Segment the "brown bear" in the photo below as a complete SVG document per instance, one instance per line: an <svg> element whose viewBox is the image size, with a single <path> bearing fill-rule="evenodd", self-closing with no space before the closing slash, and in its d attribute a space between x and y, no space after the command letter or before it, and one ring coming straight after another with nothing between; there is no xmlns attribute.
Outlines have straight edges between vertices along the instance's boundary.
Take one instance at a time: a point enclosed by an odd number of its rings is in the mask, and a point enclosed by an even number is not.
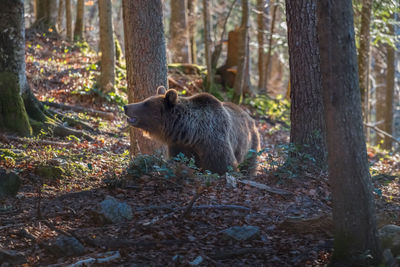
<svg viewBox="0 0 400 267"><path fill-rule="evenodd" d="M217 173L223 174L229 170L230 165L234 170L244 161L249 174L254 174L256 170L256 151L260 150L259 134L253 119L237 105L227 102L222 102L210 94L202 93L189 97L180 97L175 89L171 89L166 92L162 86L157 89L157 95L148 98L141 102L124 106L125 113L128 117L128 122L131 126L142 129L152 137L168 145L169 154L170 158L182 152L187 157L194 157L197 167ZM248 154L249 150L253 152Z"/></svg>

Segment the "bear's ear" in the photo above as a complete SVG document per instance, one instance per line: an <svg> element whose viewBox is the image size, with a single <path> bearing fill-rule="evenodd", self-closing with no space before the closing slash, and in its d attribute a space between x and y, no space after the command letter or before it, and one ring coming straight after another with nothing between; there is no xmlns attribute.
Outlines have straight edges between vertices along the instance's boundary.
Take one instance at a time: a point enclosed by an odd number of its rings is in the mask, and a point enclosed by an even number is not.
<svg viewBox="0 0 400 267"><path fill-rule="evenodd" d="M165 100L167 104L169 107L173 107L177 103L178 95L177 91L173 89L169 89L166 93L165 96Z"/></svg>
<svg viewBox="0 0 400 267"><path fill-rule="evenodd" d="M165 87L163 86L159 86L157 89L157 95L164 95L166 91Z"/></svg>

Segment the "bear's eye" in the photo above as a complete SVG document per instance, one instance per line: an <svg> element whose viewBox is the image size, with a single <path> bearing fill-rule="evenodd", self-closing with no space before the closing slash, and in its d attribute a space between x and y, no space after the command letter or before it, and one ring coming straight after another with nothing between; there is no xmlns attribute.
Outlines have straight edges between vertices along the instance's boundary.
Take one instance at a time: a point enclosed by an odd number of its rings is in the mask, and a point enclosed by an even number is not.
<svg viewBox="0 0 400 267"><path fill-rule="evenodd" d="M145 108L149 107L150 106L148 102L144 102L143 105Z"/></svg>

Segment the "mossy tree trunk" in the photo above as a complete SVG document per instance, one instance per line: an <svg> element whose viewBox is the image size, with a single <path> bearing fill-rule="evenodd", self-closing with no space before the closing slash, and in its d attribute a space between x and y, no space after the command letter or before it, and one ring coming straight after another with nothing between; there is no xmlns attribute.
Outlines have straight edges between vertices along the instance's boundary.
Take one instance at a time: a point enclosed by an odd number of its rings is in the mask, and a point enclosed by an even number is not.
<svg viewBox="0 0 400 267"><path fill-rule="evenodd" d="M29 89L25 74L25 47L24 6L24 0L5 0L0 3L0 94L0 129L6 131L14 132L23 135L30 135L32 131L26 111L23 102L21 95Z"/></svg>
<svg viewBox="0 0 400 267"><path fill-rule="evenodd" d="M128 99L130 103L137 102L156 94L156 90L158 86L168 87L167 80L167 69L165 39L163 29L162 0L123 0L123 10L125 45L125 52L127 72L128 92ZM160 149L165 150L160 144L143 136L143 132L132 127L130 134L131 146L130 151L133 156L139 153L151 154Z"/></svg>
<svg viewBox="0 0 400 267"><path fill-rule="evenodd" d="M98 3L99 8L100 30L100 40L101 62L101 72L99 82L99 86L102 91L106 93L114 91L115 77L115 47L113 31L112 14L112 5L111 0L99 0Z"/></svg>
<svg viewBox="0 0 400 267"><path fill-rule="evenodd" d="M76 41L80 41L84 39L83 37L84 21L84 2L86 1L82 0L78 0L77 3L77 8L75 25L74 32L74 40Z"/></svg>
<svg viewBox="0 0 400 267"><path fill-rule="evenodd" d="M299 152L307 153L312 156L321 167L326 165L326 135L322 93L319 52L316 23L316 0L286 0L286 14L288 29L289 62L290 64L290 80L291 90L290 94L291 104L291 121L290 142L294 144L299 148Z"/></svg>
<svg viewBox="0 0 400 267"><path fill-rule="evenodd" d="M258 71L259 75L258 86L258 92L266 92L266 78L265 80L266 72L266 67L265 60L266 58L264 50L266 35L267 22L268 6L266 0L257 0L257 28L258 50Z"/></svg>
<svg viewBox="0 0 400 267"><path fill-rule="evenodd" d="M357 58L354 36L354 29L352 1L317 0L317 24L320 53L320 64L327 135L329 181L332 192L332 208L334 223L334 251L331 264L335 266L377 266L381 259L381 251L377 234L375 210L372 192L371 177L369 171L362 118L360 89L358 77ZM371 259L365 255L372 255Z"/></svg>

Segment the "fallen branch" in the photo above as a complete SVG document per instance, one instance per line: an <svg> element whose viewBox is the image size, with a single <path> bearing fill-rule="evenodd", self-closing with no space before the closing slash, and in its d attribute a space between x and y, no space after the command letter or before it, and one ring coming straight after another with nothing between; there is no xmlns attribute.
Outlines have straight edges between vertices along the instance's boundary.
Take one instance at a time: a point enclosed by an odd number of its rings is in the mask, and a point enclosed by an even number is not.
<svg viewBox="0 0 400 267"><path fill-rule="evenodd" d="M65 266L71 267L90 266L94 264L102 264L109 263L117 259L120 259L121 257L119 251L111 251L109 252L96 254L96 258L90 258L78 261L78 262L68 265ZM64 266L66 265L61 265Z"/></svg>
<svg viewBox="0 0 400 267"><path fill-rule="evenodd" d="M198 187L194 196L193 196L191 200L187 206L184 210L183 214L182 214L181 218L183 218L187 217L192 209L195 202L202 194L204 191L205 190L201 187L199 187L199 189Z"/></svg>
<svg viewBox="0 0 400 267"><path fill-rule="evenodd" d="M47 111L54 116L55 116L63 121L68 123L71 126L80 128L87 131L96 132L96 130L89 125L79 120L74 119L70 117L64 115L54 110L48 109Z"/></svg>
<svg viewBox="0 0 400 267"><path fill-rule="evenodd" d="M222 251L217 252L211 255L209 255L210 258L218 260L226 259L228 258L240 256L247 254L265 254L269 251L267 249L263 248L242 248L238 249L229 249Z"/></svg>
<svg viewBox="0 0 400 267"><path fill-rule="evenodd" d="M374 124L364 123L365 126L370 128L376 131L376 132L388 137L395 142L399 144L400 144L400 141L398 140L390 134L380 129Z"/></svg>
<svg viewBox="0 0 400 267"><path fill-rule="evenodd" d="M128 247L145 248L154 247L158 245L165 245L169 246L173 245L186 243L192 241L186 240L171 240L149 241L141 241L125 239L117 238L110 238L102 239L98 238L94 239L90 238L86 238L85 242L93 246L100 247L105 247L111 249L123 248Z"/></svg>
<svg viewBox="0 0 400 267"><path fill-rule="evenodd" d="M83 107L81 106L73 106L57 103L45 101L41 102L45 105L65 110L71 110L77 112L86 113L93 116L100 117L105 118L103 119L113 120L114 118L114 114L110 112L106 112L92 109Z"/></svg>
<svg viewBox="0 0 400 267"><path fill-rule="evenodd" d="M259 183L254 181L246 180L238 180L240 183L248 185L267 191L271 193L282 195L292 195L292 193L286 190L281 189L273 188L264 184Z"/></svg>
<svg viewBox="0 0 400 267"><path fill-rule="evenodd" d="M73 144L74 143L68 142L60 142L48 140L35 139L29 138L24 138L13 136L5 136L8 140L17 141L15 142L24 143L31 143L45 145L65 146L72 146Z"/></svg>
<svg viewBox="0 0 400 267"><path fill-rule="evenodd" d="M169 82L174 85L177 86L177 87L182 89L188 91L188 88L186 86L182 85L174 79L172 77L168 77L168 82Z"/></svg>
<svg viewBox="0 0 400 267"><path fill-rule="evenodd" d="M200 206L195 206L191 208L194 210L212 209L229 210L235 210L250 211L250 208L242 206L234 205L198 205Z"/></svg>

